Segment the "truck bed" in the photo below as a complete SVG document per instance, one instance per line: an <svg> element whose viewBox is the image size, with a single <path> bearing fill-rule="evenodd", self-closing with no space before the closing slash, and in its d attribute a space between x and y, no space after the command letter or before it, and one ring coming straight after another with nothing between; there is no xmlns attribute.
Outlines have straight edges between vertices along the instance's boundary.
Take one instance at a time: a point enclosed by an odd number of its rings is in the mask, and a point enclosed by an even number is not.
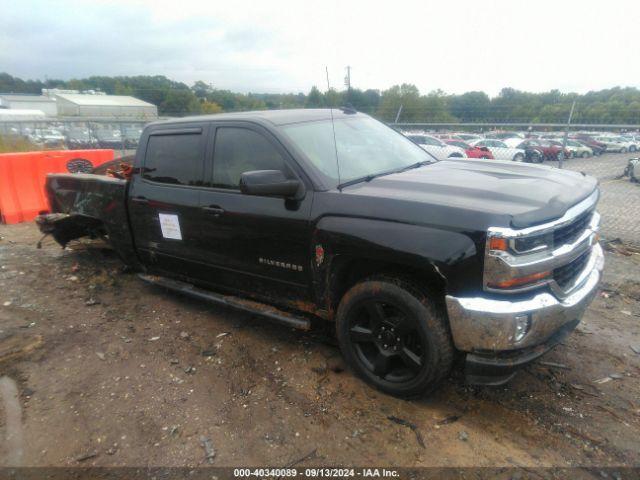
<svg viewBox="0 0 640 480"><path fill-rule="evenodd" d="M50 207L50 214L40 216L37 221L42 231L52 235L63 247L71 240L86 236L104 236L119 254L124 258L134 255L133 242L129 227L126 200L128 185L127 180L92 174L48 174L45 187Z"/></svg>

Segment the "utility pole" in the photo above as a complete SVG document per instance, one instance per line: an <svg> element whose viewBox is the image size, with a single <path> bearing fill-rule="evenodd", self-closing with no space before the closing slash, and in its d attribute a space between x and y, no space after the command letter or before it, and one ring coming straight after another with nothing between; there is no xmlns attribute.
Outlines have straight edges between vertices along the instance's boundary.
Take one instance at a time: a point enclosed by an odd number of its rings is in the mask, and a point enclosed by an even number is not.
<svg viewBox="0 0 640 480"><path fill-rule="evenodd" d="M346 100L345 104L350 104L351 100L351 82L350 73L351 67L347 65L346 70L346 75L344 81L344 83L347 88Z"/></svg>
<svg viewBox="0 0 640 480"><path fill-rule="evenodd" d="M569 114L563 138L563 156L564 158L564 152L566 149L568 134L569 126L570 126L574 110L576 104L576 100L574 100ZM563 158L561 159L559 161L559 168L563 169Z"/></svg>
<svg viewBox="0 0 640 480"><path fill-rule="evenodd" d="M345 85L347 88L347 89L349 93L351 89L351 85L350 72L351 68L352 67L348 66L346 68L347 75L346 73L345 80Z"/></svg>
<svg viewBox="0 0 640 480"><path fill-rule="evenodd" d="M401 104L399 108L395 119L395 123L397 124L399 120L403 107L403 104Z"/></svg>

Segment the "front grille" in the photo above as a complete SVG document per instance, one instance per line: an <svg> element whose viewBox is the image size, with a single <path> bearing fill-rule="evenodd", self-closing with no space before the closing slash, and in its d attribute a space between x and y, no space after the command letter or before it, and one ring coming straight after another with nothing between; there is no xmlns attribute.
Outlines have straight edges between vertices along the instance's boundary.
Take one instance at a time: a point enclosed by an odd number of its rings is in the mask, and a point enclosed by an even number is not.
<svg viewBox="0 0 640 480"><path fill-rule="evenodd" d="M554 232L554 246L556 247L566 244L571 243L577 239L588 226L593 215L593 211L587 211L575 218L570 224L557 228Z"/></svg>
<svg viewBox="0 0 640 480"><path fill-rule="evenodd" d="M571 284L584 269L589 259L591 248L568 264L553 270L554 279L562 289Z"/></svg>

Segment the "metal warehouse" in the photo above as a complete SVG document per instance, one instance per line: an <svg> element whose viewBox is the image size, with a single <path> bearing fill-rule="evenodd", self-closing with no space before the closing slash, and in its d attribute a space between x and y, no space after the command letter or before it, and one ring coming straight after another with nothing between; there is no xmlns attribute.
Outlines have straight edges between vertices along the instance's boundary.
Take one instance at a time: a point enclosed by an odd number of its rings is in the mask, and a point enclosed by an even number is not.
<svg viewBox="0 0 640 480"><path fill-rule="evenodd" d="M39 110L49 117L55 117L57 113L56 101L48 96L33 94L0 94L0 108L4 109L19 110Z"/></svg>
<svg viewBox="0 0 640 480"><path fill-rule="evenodd" d="M64 93L56 93L55 97L57 104L58 117L107 117L113 119L151 120L156 119L158 115L156 106L142 100L129 96L94 94Z"/></svg>

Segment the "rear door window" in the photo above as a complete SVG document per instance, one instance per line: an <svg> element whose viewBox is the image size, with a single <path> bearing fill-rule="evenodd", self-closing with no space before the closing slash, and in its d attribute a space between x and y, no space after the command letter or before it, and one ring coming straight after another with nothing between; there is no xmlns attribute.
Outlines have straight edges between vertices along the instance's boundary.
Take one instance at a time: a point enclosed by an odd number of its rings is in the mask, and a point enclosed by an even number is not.
<svg viewBox="0 0 640 480"><path fill-rule="evenodd" d="M152 134L149 138L142 175L145 179L161 183L181 185L202 186L205 145L205 137L201 131L192 133L158 134Z"/></svg>

